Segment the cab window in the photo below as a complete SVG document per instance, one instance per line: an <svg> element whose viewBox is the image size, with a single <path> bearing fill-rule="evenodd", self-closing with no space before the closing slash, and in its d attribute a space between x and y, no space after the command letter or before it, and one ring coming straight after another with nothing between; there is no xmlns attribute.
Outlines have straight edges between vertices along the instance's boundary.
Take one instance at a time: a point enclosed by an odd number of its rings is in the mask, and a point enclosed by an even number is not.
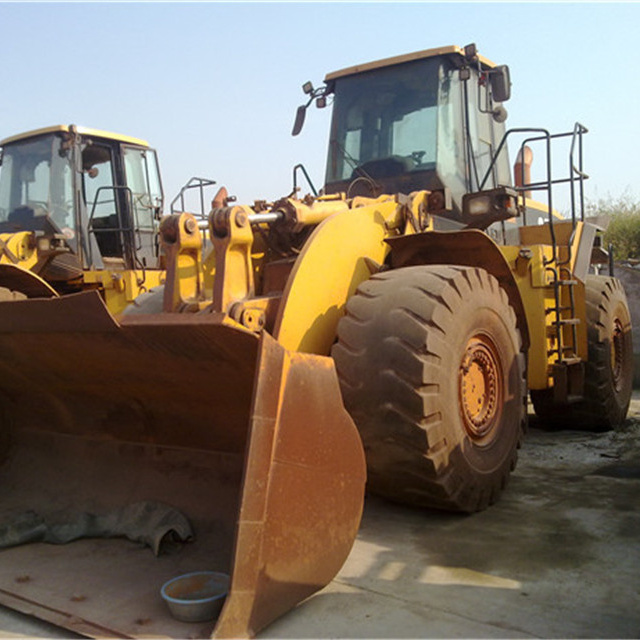
<svg viewBox="0 0 640 640"><path fill-rule="evenodd" d="M157 207L161 206L162 194L156 156L154 150L124 147L124 160L126 183L131 192L135 229L153 229L155 225L155 211Z"/></svg>
<svg viewBox="0 0 640 640"><path fill-rule="evenodd" d="M114 175L113 156L112 149L107 146L94 143L84 148L82 155L83 183L85 199L91 227L103 257L123 257L123 251L120 219L118 209L118 201L117 190L113 187L116 183Z"/></svg>

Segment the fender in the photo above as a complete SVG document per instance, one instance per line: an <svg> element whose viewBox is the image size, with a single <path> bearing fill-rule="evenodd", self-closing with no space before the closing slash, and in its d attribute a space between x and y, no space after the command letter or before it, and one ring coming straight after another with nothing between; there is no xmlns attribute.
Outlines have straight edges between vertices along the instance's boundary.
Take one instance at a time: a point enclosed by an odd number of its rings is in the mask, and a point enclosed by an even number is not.
<svg viewBox="0 0 640 640"><path fill-rule="evenodd" d="M392 197L388 199L341 211L325 219L314 231L298 257L285 287L275 323L273 336L285 349L328 356L336 335L338 322L344 313L346 302L354 293L359 284L370 277L372 272L384 263L390 248L384 241L400 223L402 207Z"/></svg>
<svg viewBox="0 0 640 640"><path fill-rule="evenodd" d="M392 268L421 265L442 264L483 268L496 278L507 294L510 303L516 314L518 326L525 350L530 347L530 336L524 307L518 287L510 267L499 246L484 232L476 230L462 230L449 232L426 232L385 239L391 248L390 263Z"/></svg>
<svg viewBox="0 0 640 640"><path fill-rule="evenodd" d="M23 293L29 298L43 298L58 297L58 293L43 279L31 271L16 265L8 264L0 264L0 287L4 287L12 291L17 291Z"/></svg>

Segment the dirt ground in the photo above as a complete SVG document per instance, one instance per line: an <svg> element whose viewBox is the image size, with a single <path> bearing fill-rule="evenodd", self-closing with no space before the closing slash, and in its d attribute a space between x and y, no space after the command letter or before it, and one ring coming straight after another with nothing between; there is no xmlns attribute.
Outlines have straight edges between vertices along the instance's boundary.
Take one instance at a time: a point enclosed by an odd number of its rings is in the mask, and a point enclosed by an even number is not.
<svg viewBox="0 0 640 640"><path fill-rule="evenodd" d="M500 502L484 512L469 517L413 510L368 497L360 533L349 558L334 582L260 633L260 638L640 638L640 392L635 392L627 424L615 432L592 434L576 431L544 432L533 420L514 475ZM72 637L70 633L0 607L0 637Z"/></svg>

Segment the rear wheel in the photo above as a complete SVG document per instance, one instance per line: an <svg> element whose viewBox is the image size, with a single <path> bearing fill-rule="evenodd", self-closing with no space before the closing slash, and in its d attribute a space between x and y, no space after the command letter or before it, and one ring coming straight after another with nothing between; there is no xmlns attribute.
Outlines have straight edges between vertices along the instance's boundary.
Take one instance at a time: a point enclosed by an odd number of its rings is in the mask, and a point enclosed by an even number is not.
<svg viewBox="0 0 640 640"><path fill-rule="evenodd" d="M367 457L370 490L405 503L469 512L483 509L497 498L514 466L525 423L525 361L514 312L496 279L482 269L450 266L416 266L380 273L363 283L349 302L338 329L338 341L333 350L346 406L360 430Z"/></svg>
<svg viewBox="0 0 640 640"><path fill-rule="evenodd" d="M622 424L626 417L631 397L633 378L633 351L630 314L625 293L620 281L614 278L602 276L588 276L585 285L587 321L588 360L585 364L585 379L584 400L578 403L560 407L553 404L552 390L532 391L531 396L535 411L548 428L583 429L598 431L611 429Z"/></svg>

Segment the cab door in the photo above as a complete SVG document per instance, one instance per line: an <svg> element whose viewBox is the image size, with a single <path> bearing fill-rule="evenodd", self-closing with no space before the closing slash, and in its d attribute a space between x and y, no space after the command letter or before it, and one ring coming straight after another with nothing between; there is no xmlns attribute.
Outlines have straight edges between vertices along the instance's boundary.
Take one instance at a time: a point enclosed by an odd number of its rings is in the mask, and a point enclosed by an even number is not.
<svg viewBox="0 0 640 640"><path fill-rule="evenodd" d="M130 200L133 236L138 267L153 267L157 265L158 249L157 234L159 219L162 209L163 193L155 150L123 145L123 161L126 185Z"/></svg>
<svg viewBox="0 0 640 640"><path fill-rule="evenodd" d="M95 139L85 146L82 152L82 187L87 210L89 231L95 238L102 258L120 259L124 261L127 257L127 222L119 192L117 174L117 167L114 161L115 150L114 145Z"/></svg>

